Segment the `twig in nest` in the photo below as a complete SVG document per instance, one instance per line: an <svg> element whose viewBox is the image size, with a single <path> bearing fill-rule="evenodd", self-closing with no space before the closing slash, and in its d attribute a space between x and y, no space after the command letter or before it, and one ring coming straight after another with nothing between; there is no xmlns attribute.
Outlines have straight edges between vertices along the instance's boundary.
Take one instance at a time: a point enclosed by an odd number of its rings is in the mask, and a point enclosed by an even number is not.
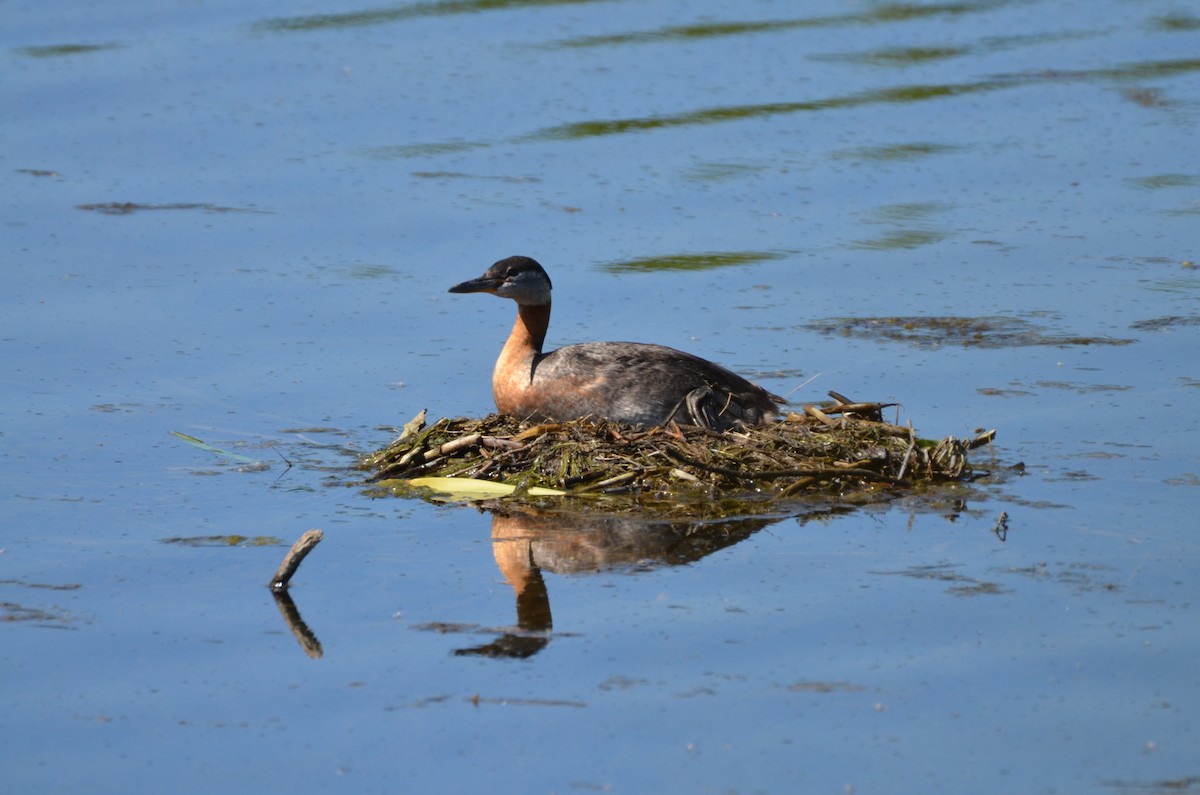
<svg viewBox="0 0 1200 795"><path fill-rule="evenodd" d="M893 403L865 402L853 401L840 393L830 390L827 394L834 400L836 405L825 407L825 413L835 413L850 414L865 419L882 421L882 409L899 404Z"/></svg>
<svg viewBox="0 0 1200 795"><path fill-rule="evenodd" d="M318 529L313 529L306 532L293 544L268 585L273 592L285 591L290 580L307 554L323 539L323 532Z"/></svg>
<svg viewBox="0 0 1200 795"><path fill-rule="evenodd" d="M981 433L972 440L967 443L967 449L972 450L984 445L992 442L996 435L996 430L994 429Z"/></svg>
<svg viewBox="0 0 1200 795"><path fill-rule="evenodd" d="M639 473L635 471L628 471L613 476L595 483L577 488L576 493L582 493L610 488L627 483L637 478Z"/></svg>
<svg viewBox="0 0 1200 795"><path fill-rule="evenodd" d="M908 425L909 443L903 458L901 467L896 478L898 481L903 480L905 472L908 466L910 458L916 445L916 437L910 421Z"/></svg>
<svg viewBox="0 0 1200 795"><path fill-rule="evenodd" d="M809 415L817 419L828 426L834 426L838 423L816 407L807 403L804 407L804 412Z"/></svg>

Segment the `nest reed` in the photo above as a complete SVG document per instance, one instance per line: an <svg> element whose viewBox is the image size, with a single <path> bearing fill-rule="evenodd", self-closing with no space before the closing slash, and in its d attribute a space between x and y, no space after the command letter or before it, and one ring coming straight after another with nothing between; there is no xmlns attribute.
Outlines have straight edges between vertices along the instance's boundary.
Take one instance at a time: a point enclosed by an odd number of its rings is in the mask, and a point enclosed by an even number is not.
<svg viewBox="0 0 1200 795"><path fill-rule="evenodd" d="M572 496L621 496L642 507L684 507L713 502L770 504L779 500L911 488L924 483L962 480L972 477L967 452L992 441L995 430L966 441L949 436L938 441L919 438L912 428L883 421L882 411L893 404L853 401L831 391L832 402L790 413L783 421L764 426L717 432L692 426L631 427L606 421L583 420L534 424L495 414L479 419L442 419L427 427L422 411L393 443L361 460L362 468L372 470L367 482L400 493L409 494L408 479L431 477L480 479L515 486L518 500L534 486L561 490Z"/></svg>

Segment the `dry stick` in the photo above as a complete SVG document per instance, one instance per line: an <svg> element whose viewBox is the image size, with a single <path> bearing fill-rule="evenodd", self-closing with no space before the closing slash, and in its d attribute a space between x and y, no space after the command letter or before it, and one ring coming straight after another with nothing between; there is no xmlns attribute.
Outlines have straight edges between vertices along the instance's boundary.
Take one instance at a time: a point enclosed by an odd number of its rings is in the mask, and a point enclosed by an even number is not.
<svg viewBox="0 0 1200 795"><path fill-rule="evenodd" d="M475 433L453 439L436 447L416 447L404 455L396 462L385 469L379 476L386 476L410 466L422 466L464 448L475 446L479 441L482 435Z"/></svg>
<svg viewBox="0 0 1200 795"><path fill-rule="evenodd" d="M482 434L476 433L456 438L443 444L436 449L436 453L442 456L448 456L461 449L476 446L482 438Z"/></svg>
<svg viewBox="0 0 1200 795"><path fill-rule="evenodd" d="M897 437L909 438L909 433L908 429L890 422L884 421L869 420L861 417L855 417L851 420L861 427L874 428L887 435Z"/></svg>
<svg viewBox="0 0 1200 795"><path fill-rule="evenodd" d="M425 426L427 415L427 409L423 408L416 416L403 426L402 430L399 436L393 444L399 444L417 435Z"/></svg>
<svg viewBox="0 0 1200 795"><path fill-rule="evenodd" d="M482 445L490 448L508 450L519 449L523 446L518 442L499 437L487 436L477 433L473 433L453 439L435 447L420 447L412 449L395 462L388 465L370 477L367 481L374 482L389 478L398 473L418 467L428 467L446 457L465 449L474 448Z"/></svg>
<svg viewBox="0 0 1200 795"><path fill-rule="evenodd" d="M1001 542L1005 542L1008 529L1008 515L1006 511L1001 511L993 529L994 534L998 537Z"/></svg>
<svg viewBox="0 0 1200 795"><path fill-rule="evenodd" d="M864 402L854 401L835 391L830 390L826 393L835 401L836 405L824 408L827 413L844 412L868 412L876 414L881 414L883 408L900 405L896 403Z"/></svg>
<svg viewBox="0 0 1200 795"><path fill-rule="evenodd" d="M488 447L501 451L482 462L472 461L466 466L446 474L447 477L455 477L475 469L472 477L477 478L484 474L494 466L536 445L548 437L544 435L524 444L502 437L496 437L484 436L481 440L481 446Z"/></svg>
<svg viewBox="0 0 1200 795"><path fill-rule="evenodd" d="M823 409L824 413L831 414L839 413L843 414L850 413L870 413L877 414L884 408L892 406L897 404L888 404L873 402L862 402L860 403L846 403L833 406L828 406Z"/></svg>
<svg viewBox="0 0 1200 795"><path fill-rule="evenodd" d="M972 440L966 443L967 449L972 450L985 444L991 443L994 439L997 433L995 429L992 429L979 435Z"/></svg>
<svg viewBox="0 0 1200 795"><path fill-rule="evenodd" d="M595 483L575 489L573 493L583 493L608 488L626 483L634 479L638 476L639 472L624 472Z"/></svg>
<svg viewBox="0 0 1200 795"><path fill-rule="evenodd" d="M312 529L304 533L293 545L286 555L269 584L271 590L277 592L286 590L288 583L305 557L323 539L323 532L318 529Z"/></svg>
<svg viewBox="0 0 1200 795"><path fill-rule="evenodd" d="M673 466L669 471L669 474L674 477L691 482L698 483L700 479L691 473Z"/></svg>
<svg viewBox="0 0 1200 795"><path fill-rule="evenodd" d="M910 457L913 453L916 443L915 433L910 421L908 431L910 442L903 459L901 467L897 475L896 480L903 480L909 461Z"/></svg>
<svg viewBox="0 0 1200 795"><path fill-rule="evenodd" d="M541 437L548 433L552 433L562 430L565 426L560 423L546 423L533 426L522 431L513 436L513 440L520 441L533 437Z"/></svg>
<svg viewBox="0 0 1200 795"><path fill-rule="evenodd" d="M521 443L504 437L486 436L481 437L481 445L495 449L508 450L518 450L525 446Z"/></svg>
<svg viewBox="0 0 1200 795"><path fill-rule="evenodd" d="M819 409L811 405L804 405L804 411L805 413L817 419L828 426L832 426L836 425L836 421L835 421Z"/></svg>

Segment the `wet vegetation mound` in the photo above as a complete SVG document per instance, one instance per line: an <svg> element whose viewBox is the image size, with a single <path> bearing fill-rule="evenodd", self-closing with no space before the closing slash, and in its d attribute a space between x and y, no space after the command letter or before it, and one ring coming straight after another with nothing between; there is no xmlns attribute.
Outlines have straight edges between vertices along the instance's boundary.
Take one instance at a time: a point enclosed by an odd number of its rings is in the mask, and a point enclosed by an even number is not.
<svg viewBox="0 0 1200 795"><path fill-rule="evenodd" d="M993 440L994 430L968 440L946 437L940 440L921 439L912 428L883 421L882 410L893 404L860 403L831 392L832 403L807 406L772 425L719 432L692 426L633 427L605 421L584 420L536 424L494 414L481 419L442 419L426 427L424 410L406 426L400 437L383 449L362 458L361 467L373 471L368 480L374 490L437 500L505 498L527 502L566 497L604 499L606 509L654 510L674 514L734 515L771 510L781 502L818 498L879 497L924 486L970 479L975 474L968 462L968 452Z"/></svg>

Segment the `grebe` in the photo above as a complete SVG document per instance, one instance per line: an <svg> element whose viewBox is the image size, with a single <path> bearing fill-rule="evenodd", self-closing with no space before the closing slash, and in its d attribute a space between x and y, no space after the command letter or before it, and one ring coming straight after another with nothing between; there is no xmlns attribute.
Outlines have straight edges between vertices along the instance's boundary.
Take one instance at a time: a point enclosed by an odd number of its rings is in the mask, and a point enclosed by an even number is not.
<svg viewBox="0 0 1200 795"><path fill-rule="evenodd" d="M774 420L784 400L719 365L669 347L629 342L600 342L569 345L544 354L542 350L551 311L551 281L541 265L529 257L513 256L495 263L479 277L448 289L452 293L484 292L516 301L518 307L517 320L493 370L493 391L498 411L522 419L563 421L591 417L644 426L661 425L671 421L719 430L746 425L760 425Z"/></svg>

